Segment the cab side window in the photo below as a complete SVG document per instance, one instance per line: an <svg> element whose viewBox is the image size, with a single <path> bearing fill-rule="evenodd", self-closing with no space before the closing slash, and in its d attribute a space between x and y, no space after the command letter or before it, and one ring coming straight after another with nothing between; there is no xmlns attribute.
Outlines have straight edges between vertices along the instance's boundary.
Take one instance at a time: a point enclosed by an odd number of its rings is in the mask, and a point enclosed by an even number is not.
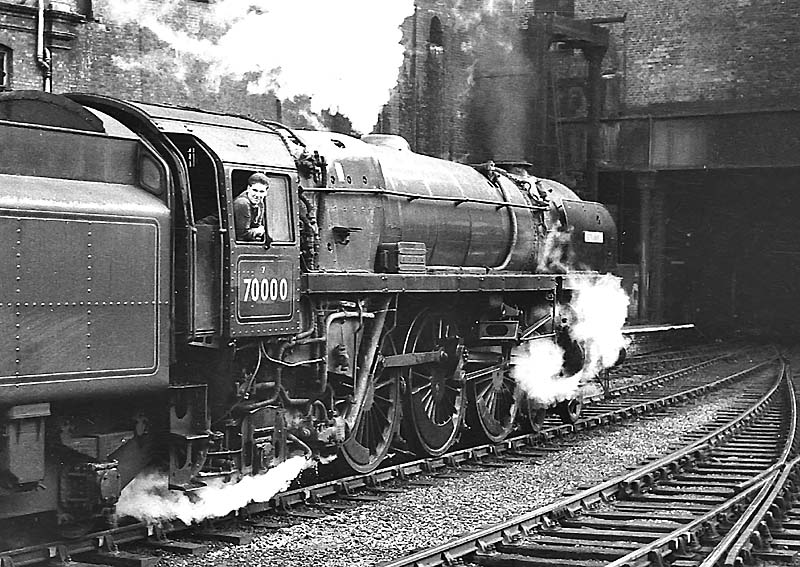
<svg viewBox="0 0 800 567"><path fill-rule="evenodd" d="M265 173L269 183L269 187L261 208L261 212L266 232L273 244L290 243L294 242L294 227L292 205L288 177L274 174ZM234 200L246 191L248 187L248 180L257 170L242 170L238 169L231 172L231 178ZM249 241L237 235L237 242L241 244L260 244L264 243L264 238Z"/></svg>
<svg viewBox="0 0 800 567"><path fill-rule="evenodd" d="M291 201L287 177L269 176L270 184L270 189L265 200L265 218L270 231L270 235L274 242L284 242L288 243L294 241Z"/></svg>

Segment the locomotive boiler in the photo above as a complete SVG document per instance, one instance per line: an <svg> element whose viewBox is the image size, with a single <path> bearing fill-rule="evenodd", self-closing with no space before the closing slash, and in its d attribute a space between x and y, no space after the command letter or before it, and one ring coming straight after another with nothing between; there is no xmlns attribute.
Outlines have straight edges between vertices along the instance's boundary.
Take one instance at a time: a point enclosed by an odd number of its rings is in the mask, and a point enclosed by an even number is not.
<svg viewBox="0 0 800 567"><path fill-rule="evenodd" d="M293 455L337 457L351 469L364 472L378 467L393 450L439 456L460 440L502 440L517 426L520 398L510 373L515 346L534 340L556 341L566 349L565 372L580 369L581 345L572 339L561 309L570 300L574 271L591 278L612 270L616 260L616 228L603 205L583 201L563 185L533 176L526 164L487 164L471 167L415 154L395 138L376 136L361 139L325 132L294 131L278 124L191 109L130 102L91 94L55 95L25 91L0 94L0 232L4 237L0 294L0 427L0 537L30 521L69 533L116 521L115 504L125 486L140 472L156 467L168 475L170 489L192 492L215 477L230 480L262 473ZM254 172L267 174L266 224L272 243L236 240L232 202ZM576 419L579 400L563 400L558 410L566 421Z"/></svg>

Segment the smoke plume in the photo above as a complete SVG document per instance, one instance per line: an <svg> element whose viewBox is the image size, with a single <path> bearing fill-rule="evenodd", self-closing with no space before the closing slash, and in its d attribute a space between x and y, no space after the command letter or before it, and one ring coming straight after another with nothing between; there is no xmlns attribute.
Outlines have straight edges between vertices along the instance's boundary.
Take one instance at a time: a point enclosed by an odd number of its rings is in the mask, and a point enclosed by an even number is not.
<svg viewBox="0 0 800 567"><path fill-rule="evenodd" d="M266 502L276 494L287 489L291 482L311 463L304 456L296 456L257 476L245 476L236 483L226 483L216 480L195 492L190 496L183 492L168 490L168 477L162 473L151 473L138 476L123 490L117 506L118 513L122 516L129 516L151 523L177 519L188 525L212 518L222 517L253 502Z"/></svg>
<svg viewBox="0 0 800 567"><path fill-rule="evenodd" d="M524 46L524 34L521 30L520 19L525 11L524 2L512 0L457 0L451 10L453 35L453 44L461 53L452 59L453 63L464 62L468 65L451 74L448 80L459 91L458 96L466 110L469 162L479 162L491 159L501 161L527 161L530 134L519 124L530 124L528 102L534 87L534 68Z"/></svg>
<svg viewBox="0 0 800 567"><path fill-rule="evenodd" d="M205 83L211 88L218 88L223 79L245 80L249 94L273 93L282 100L302 95L310 97L312 111L319 113L329 109L347 116L358 131L369 132L396 82L403 59L400 24L413 13L413 0L393 0L389 2L360 0L221 0L205 6L183 0L108 0L104 16L119 24L135 24L152 32L164 47L157 50L160 56L175 58L174 69L200 68L205 71ZM153 61L152 54L137 53L129 60L116 57L116 64L129 68L141 59Z"/></svg>

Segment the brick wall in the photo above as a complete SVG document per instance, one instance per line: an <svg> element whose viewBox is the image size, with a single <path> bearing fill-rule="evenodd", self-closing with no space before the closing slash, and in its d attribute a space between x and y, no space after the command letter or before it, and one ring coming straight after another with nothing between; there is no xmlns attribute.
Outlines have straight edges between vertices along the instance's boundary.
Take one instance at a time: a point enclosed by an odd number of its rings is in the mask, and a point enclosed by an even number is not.
<svg viewBox="0 0 800 567"><path fill-rule="evenodd" d="M576 17L581 18L628 14L626 23L610 25L615 44L607 58L614 57L624 84L621 103L629 110L657 105L678 106L701 104L724 107L730 105L759 107L792 104L800 98L800 59L797 55L800 44L800 11L794 0L733 0L722 2L711 0L682 1L678 0L576 0Z"/></svg>
<svg viewBox="0 0 800 567"><path fill-rule="evenodd" d="M43 79L36 62L36 36L35 32L36 18L36 1L24 1L0 4L0 44L6 49L10 50L11 87L18 89L42 89Z"/></svg>
<svg viewBox="0 0 800 567"><path fill-rule="evenodd" d="M403 135L417 152L463 161L473 161L485 158L489 153L482 140L493 139L507 143L510 153L520 153L517 133L509 135L511 125L519 123L518 107L525 104L518 95L530 73L523 46L524 38L519 23L529 2L511 0L496 2L496 10L486 10L486 3L479 0L417 0L415 16L408 18L403 25L403 41L406 51L398 85L384 111L380 126L382 131ZM485 87L488 77L506 76L509 84L516 83L504 101L495 104L501 111L492 110L491 96ZM437 19L441 27L441 46L431 39L431 27ZM476 152L476 145L484 145Z"/></svg>
<svg viewBox="0 0 800 567"><path fill-rule="evenodd" d="M711 0L574 0L576 19L628 15L624 23L609 24L610 46L603 63L603 115L610 116L648 112L695 111L712 113L740 109L754 109L796 105L800 97L800 10L792 0L732 0L724 3ZM530 96L541 101L509 98L509 93L526 89L524 84L496 90L489 97L481 93L481 72L499 58L492 50L505 43L513 44L515 53L523 50L514 31L535 8L541 9L547 2L498 1L492 14L480 2L467 0L418 0L416 35L411 17L404 26L406 61L397 91L386 111L390 131L406 136L418 151L450 157L482 157L490 153L493 134L471 119L476 106L493 108L494 118L502 122L515 104L517 121L525 128L541 130L541 116L557 112L545 102L549 80L536 65L527 69L515 59L517 53L507 55L506 70L537 74L527 86ZM581 52L551 50L545 57L555 78L559 117L583 117L586 112L585 81L588 69ZM431 100L431 90L424 74L430 20L435 16L444 24L444 96ZM440 105L445 122L430 119L431 105ZM541 152L529 144L526 157L534 162ZM505 143L517 133L506 128Z"/></svg>
<svg viewBox="0 0 800 567"><path fill-rule="evenodd" d="M399 76L399 83L384 111L380 127L383 132L400 134L407 139L415 151L441 157L458 158L464 155L464 99L468 95L471 66L474 61L463 45L471 39L459 31L457 17L449 8L449 0L418 1L415 15L406 19L402 27L405 58ZM435 27L433 39L431 35L431 26ZM440 28L441 34L435 33Z"/></svg>

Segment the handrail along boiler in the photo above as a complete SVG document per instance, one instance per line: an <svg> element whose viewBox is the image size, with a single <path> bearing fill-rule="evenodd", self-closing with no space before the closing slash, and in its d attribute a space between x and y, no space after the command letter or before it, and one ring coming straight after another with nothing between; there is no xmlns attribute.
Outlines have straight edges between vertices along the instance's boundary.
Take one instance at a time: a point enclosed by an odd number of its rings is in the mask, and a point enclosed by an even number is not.
<svg viewBox="0 0 800 567"><path fill-rule="evenodd" d="M554 236L560 236L572 263L593 278L615 267L616 231L608 212L599 204L582 201L563 185L531 176L525 164L486 164L475 168L412 153L396 138L377 136L360 139L324 132L293 131L281 125L240 117L83 94L59 95L22 91L0 94L0 232L4 237L0 294L0 405L0 544L8 548L10 527L32 522L68 531L116 522L115 505L123 488L137 475L155 465L168 473L171 490L193 491L215 476L231 480L265 471L293 455L334 456L362 473L378 467L393 449L440 456L460 439L502 440L518 423L520 399L510 373L513 349L527 340L557 341L567 348L567 367L580 368L580 345L571 340L559 311L572 294L571 278L546 255ZM232 202L254 172L265 173L271 181L265 209L272 244L236 241ZM565 420L576 419L576 402L567 400L560 409Z"/></svg>

